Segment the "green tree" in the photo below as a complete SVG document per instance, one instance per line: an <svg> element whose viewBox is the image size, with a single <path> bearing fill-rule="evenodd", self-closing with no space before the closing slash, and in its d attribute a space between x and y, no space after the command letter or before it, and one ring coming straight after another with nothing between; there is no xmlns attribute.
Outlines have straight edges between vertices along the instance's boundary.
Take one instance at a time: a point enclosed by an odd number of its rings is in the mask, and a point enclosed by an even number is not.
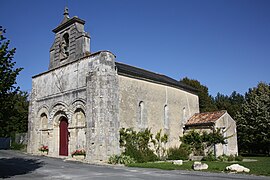
<svg viewBox="0 0 270 180"><path fill-rule="evenodd" d="M210 94L209 96L208 88L200 83L198 80L196 80L190 79L186 77L179 81L186 84L198 90L199 104L200 112L208 112L217 110L217 108L214 103L214 99Z"/></svg>
<svg viewBox="0 0 270 180"><path fill-rule="evenodd" d="M244 102L244 96L240 94L235 91L234 90L230 96L224 95L220 93L219 92L215 98L214 97L214 102L218 110L227 110L227 112L231 115L233 119L235 119L237 112L240 111L241 107Z"/></svg>
<svg viewBox="0 0 270 180"><path fill-rule="evenodd" d="M204 131L200 132L193 130L190 131L183 135L183 137L179 137L181 142L187 146L192 151L194 155L204 155L205 148L206 149L208 149L212 147L217 144L226 144L226 142L225 140L231 137L224 137L224 136L220 128L216 128L218 129L214 129L213 132L207 133L209 132Z"/></svg>
<svg viewBox="0 0 270 180"><path fill-rule="evenodd" d="M231 116L235 119L236 117L237 111L238 113L241 109L242 105L243 104L245 100L244 96L240 94L235 91L233 91L229 98L230 98L231 105L228 107L226 109Z"/></svg>
<svg viewBox="0 0 270 180"><path fill-rule="evenodd" d="M20 91L15 95L14 94L13 99L14 105L13 114L11 115L9 123L10 125L10 132L15 132L20 133L27 132L28 128L28 111L29 103L28 98L28 94L29 93Z"/></svg>
<svg viewBox="0 0 270 180"><path fill-rule="evenodd" d="M13 60L16 48L10 49L8 47L10 43L11 42L4 37L5 29L3 29L1 25L0 27L0 127L1 125L0 132L0 136L6 137L10 135L10 128L14 125L10 125L10 119L14 114L14 96L18 93L19 89L19 88L16 84L16 79L19 73L22 69L23 68L14 68L15 64Z"/></svg>
<svg viewBox="0 0 270 180"><path fill-rule="evenodd" d="M250 89L245 95L245 101L240 111L236 116L238 133L238 139L239 147L242 152L257 153L263 153L270 154L270 130L269 132L270 126L270 85L265 83L260 82L256 87Z"/></svg>

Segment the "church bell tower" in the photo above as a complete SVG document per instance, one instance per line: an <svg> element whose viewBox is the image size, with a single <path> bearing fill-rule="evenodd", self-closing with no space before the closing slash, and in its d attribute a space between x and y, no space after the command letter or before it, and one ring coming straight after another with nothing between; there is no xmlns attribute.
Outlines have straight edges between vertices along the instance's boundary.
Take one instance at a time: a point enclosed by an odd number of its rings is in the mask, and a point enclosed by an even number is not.
<svg viewBox="0 0 270 180"><path fill-rule="evenodd" d="M52 30L55 34L55 39L53 44L50 49L50 60L49 69L52 69L71 62L79 59L85 56L90 54L90 34L84 31L84 27L85 21L75 16L71 18L70 19L68 9L69 8L65 7L64 14L64 18L60 24L59 26Z"/></svg>

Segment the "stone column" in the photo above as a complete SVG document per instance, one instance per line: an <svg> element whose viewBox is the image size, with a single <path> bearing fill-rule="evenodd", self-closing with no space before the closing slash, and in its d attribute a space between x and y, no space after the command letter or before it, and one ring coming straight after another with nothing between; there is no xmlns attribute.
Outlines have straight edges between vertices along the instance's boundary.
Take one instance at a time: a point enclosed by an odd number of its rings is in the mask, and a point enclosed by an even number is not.
<svg viewBox="0 0 270 180"><path fill-rule="evenodd" d="M115 69L115 58L113 54L109 52L102 52L89 62L89 71L86 79L87 83L87 96L86 113L87 129L86 138L87 153L86 160L92 162L106 162L111 155L120 153L119 144L119 106L118 101L119 97L118 84L118 78L117 73Z"/></svg>

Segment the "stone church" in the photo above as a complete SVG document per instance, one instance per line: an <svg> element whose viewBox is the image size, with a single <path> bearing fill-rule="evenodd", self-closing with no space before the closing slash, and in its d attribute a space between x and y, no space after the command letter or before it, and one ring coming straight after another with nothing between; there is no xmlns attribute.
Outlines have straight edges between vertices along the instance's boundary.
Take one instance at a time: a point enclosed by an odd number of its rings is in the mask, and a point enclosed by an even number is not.
<svg viewBox="0 0 270 180"><path fill-rule="evenodd" d="M91 162L105 162L111 155L120 153L119 142L119 130L122 126L126 128L132 127L136 130L141 130L149 127L154 134L161 129L169 135L168 146L172 146L179 145L179 136L183 135L183 129L184 125L192 115L199 112L199 102L196 90L180 82L166 76L115 61L116 57L112 52L106 51L90 52L90 36L84 29L85 21L77 17L69 17L68 9L66 8L64 12L64 17L62 21L56 28L52 30L55 35L55 39L50 49L50 61L48 71L35 75L32 79L32 88L29 111L29 134L28 153L36 154L40 153L38 149L43 145L48 146L49 151L47 156L58 157L70 157L73 150L84 149L86 152L86 161Z"/></svg>

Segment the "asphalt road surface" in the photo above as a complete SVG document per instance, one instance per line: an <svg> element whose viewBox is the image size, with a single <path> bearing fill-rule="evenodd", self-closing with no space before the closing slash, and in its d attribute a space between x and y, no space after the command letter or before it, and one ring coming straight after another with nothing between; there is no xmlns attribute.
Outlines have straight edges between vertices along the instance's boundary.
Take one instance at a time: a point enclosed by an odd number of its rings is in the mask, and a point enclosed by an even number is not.
<svg viewBox="0 0 270 180"><path fill-rule="evenodd" d="M44 179L59 179L94 180L102 180L106 179L113 180L123 180L125 179L132 180L199 180L263 180L270 179L269 177L246 175L233 174L219 173L213 173L189 171L184 171L178 170L168 171L156 169L132 168L126 167L93 165L81 163L80 162L68 161L61 159L46 157L33 156L19 152L15 151L7 150L0 150L0 178L23 179L27 180L31 179L35 179L39 180Z"/></svg>

